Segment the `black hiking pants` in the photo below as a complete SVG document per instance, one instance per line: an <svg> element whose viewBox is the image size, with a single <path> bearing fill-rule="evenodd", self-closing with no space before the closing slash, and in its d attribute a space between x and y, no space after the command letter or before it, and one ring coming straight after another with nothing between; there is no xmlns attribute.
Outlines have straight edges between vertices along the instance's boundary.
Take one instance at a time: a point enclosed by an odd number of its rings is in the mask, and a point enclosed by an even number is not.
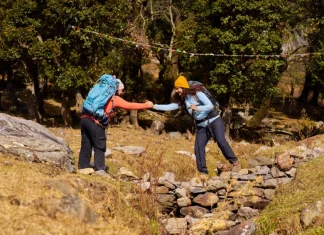
<svg viewBox="0 0 324 235"><path fill-rule="evenodd" d="M101 170L105 170L105 159L106 143L106 139L105 128L97 124L92 120L88 118L81 118L80 126L81 128L81 146L78 165L79 169L87 168L91 167L90 162L92 154L92 147L94 150L94 171Z"/></svg>
<svg viewBox="0 0 324 235"><path fill-rule="evenodd" d="M196 161L197 167L199 172L203 173L208 174L206 163L206 155L205 148L210 138L213 137L215 142L217 142L218 145L226 159L231 163L238 161L238 160L229 144L225 138L224 129L224 125L220 117L209 124L209 128L208 126L205 127L197 126L197 130L195 144L195 149ZM211 133L212 130L213 136Z"/></svg>

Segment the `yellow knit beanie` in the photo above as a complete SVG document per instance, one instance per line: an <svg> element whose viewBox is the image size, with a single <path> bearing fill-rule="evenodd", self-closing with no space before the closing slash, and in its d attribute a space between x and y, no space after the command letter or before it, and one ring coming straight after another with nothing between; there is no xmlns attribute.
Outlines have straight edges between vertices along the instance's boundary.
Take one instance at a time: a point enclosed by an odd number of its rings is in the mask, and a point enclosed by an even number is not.
<svg viewBox="0 0 324 235"><path fill-rule="evenodd" d="M179 76L176 80L174 86L177 87L185 88L189 88L189 85L186 78L183 76Z"/></svg>

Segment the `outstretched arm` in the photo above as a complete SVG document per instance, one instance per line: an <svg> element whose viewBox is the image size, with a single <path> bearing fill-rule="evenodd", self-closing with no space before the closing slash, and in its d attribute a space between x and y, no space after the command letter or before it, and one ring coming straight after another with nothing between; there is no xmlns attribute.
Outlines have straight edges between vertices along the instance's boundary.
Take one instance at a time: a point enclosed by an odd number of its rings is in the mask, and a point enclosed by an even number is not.
<svg viewBox="0 0 324 235"><path fill-rule="evenodd" d="M153 107L153 109L163 111L169 111L179 109L179 105L176 103L170 103L172 104L159 105L155 104Z"/></svg>
<svg viewBox="0 0 324 235"><path fill-rule="evenodd" d="M149 103L152 103L148 101L144 103L140 103L128 102L121 98L122 97L116 96L113 99L114 105L114 107L119 108L125 109L128 110L137 110L150 108L151 104Z"/></svg>

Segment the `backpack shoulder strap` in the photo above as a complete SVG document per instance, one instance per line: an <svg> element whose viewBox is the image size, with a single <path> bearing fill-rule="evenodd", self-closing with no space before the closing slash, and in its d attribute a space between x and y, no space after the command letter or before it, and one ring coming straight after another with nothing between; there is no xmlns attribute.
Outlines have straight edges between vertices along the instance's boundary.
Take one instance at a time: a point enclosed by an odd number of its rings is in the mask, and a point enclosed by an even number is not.
<svg viewBox="0 0 324 235"><path fill-rule="evenodd" d="M196 93L194 96L193 94L193 99L201 105L202 103L198 96L197 95Z"/></svg>
<svg viewBox="0 0 324 235"><path fill-rule="evenodd" d="M193 95L193 99L198 102L200 102L200 101L197 95L195 95L197 94Z"/></svg>
<svg viewBox="0 0 324 235"><path fill-rule="evenodd" d="M113 111L114 109L114 101L115 95L114 95L106 102L110 102L111 100L112 104L112 107L110 111L107 113L111 113L115 111Z"/></svg>

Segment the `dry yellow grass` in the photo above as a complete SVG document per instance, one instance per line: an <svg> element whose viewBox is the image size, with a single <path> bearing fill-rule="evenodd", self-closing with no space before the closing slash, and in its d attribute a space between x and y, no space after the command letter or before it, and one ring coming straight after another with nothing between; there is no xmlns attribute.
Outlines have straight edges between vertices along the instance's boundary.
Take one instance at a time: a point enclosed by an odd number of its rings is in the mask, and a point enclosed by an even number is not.
<svg viewBox="0 0 324 235"><path fill-rule="evenodd" d="M107 148L112 149L120 145L142 146L146 148L146 153L140 156L135 156L123 153L113 150L113 157L106 159L106 163L110 168L110 172L115 174L121 166L129 168L136 174L141 177L147 172L151 172L156 176L160 176L167 171L174 172L179 180L188 180L198 173L196 169L196 163L188 156L174 153L181 150L194 153L194 141L187 140L183 137L179 139L169 139L167 135L163 134L158 136L142 129L135 129L124 126L113 126L108 129L107 144ZM57 136L65 138L72 150L77 161L80 149L81 135L79 129L61 128L49 128L50 131ZM207 146L209 150L206 155L208 168L210 172L210 175L214 175L214 171L217 161L226 162L225 158L222 154L216 143L210 141ZM253 157L253 153L262 145L256 144L251 144L245 146L235 142L231 142L233 150L242 162L245 164L248 158Z"/></svg>
<svg viewBox="0 0 324 235"><path fill-rule="evenodd" d="M0 156L0 199L1 203L0 212L0 234L129 234L148 234L161 234L161 228L156 221L157 209L154 198L154 194L142 194L132 184L109 180L96 176L90 176L75 174L70 174L48 165L23 162L8 156ZM152 134L145 130L129 128L125 126L114 126L109 128L107 139L107 147L111 149L119 145L127 145L142 146L146 148L146 153L140 156L134 156L113 150L113 157L105 160L112 174L116 174L120 167L127 167L140 177L149 171L155 179L168 171L174 172L178 180L188 180L197 175L196 164L190 157L174 153L180 150L193 152L194 143L183 138L170 140L166 134L158 136ZM58 213L53 217L47 215L43 208L37 207L34 202L42 198L62 197L63 193L59 190L48 186L49 182L62 182L74 188L80 199L96 213L97 219L95 223L91 224L84 223L70 215ZM77 164L81 140L80 130L71 128L52 127L48 128L54 135L64 138L72 149ZM248 160L261 145L255 144L244 144L232 141L231 145L245 168ZM210 141L208 145L207 164L211 176L213 176L217 161L226 162L226 161L216 144ZM45 107L53 113L60 113L56 102L52 101ZM125 199L129 193L137 192L138 199L126 204ZM272 157L284 149L280 149L262 154ZM86 186L78 186L78 182L85 182ZM12 162L12 166L5 165L5 161ZM265 218L272 220L271 216Z"/></svg>
<svg viewBox="0 0 324 235"><path fill-rule="evenodd" d="M3 205L0 210L0 234L160 234L161 229L156 221L157 209L154 199L154 195L139 193L132 185L115 181L106 180L98 176L91 176L66 173L55 167L45 164L27 163L8 156L0 156L0 200ZM119 168L123 166L129 168L140 177L149 171L155 179L168 171L174 172L179 180L188 180L197 174L195 162L190 157L176 154L173 152L181 150L192 152L194 143L183 138L179 139L168 139L166 134L157 136L141 129L137 130L125 127L114 126L108 129L107 147L112 149L118 145L127 145L142 146L147 149L146 153L140 156L134 156L113 150L113 157L105 160L110 169L110 173L116 174ZM36 207L34 202L41 199L62 197L64 193L54 188L48 187L49 182L64 182L73 187L79 196L97 215L97 221L93 224L85 224L69 215L57 213L55 218L48 216L43 208ZM77 164L81 140L80 130L69 128L48 128L55 136L64 137L73 151ZM211 142L208 146L210 150L207 154L207 161L212 175L217 161L226 161L215 143ZM102 192L105 196L97 198L81 187L75 187L76 182L82 180L92 185L110 190ZM132 201L130 205L126 205L124 200L129 192L138 192L138 200ZM246 151L250 151L246 147L244 155L249 155ZM5 161L11 162L12 166L5 164ZM94 189L90 187L90 191Z"/></svg>
<svg viewBox="0 0 324 235"><path fill-rule="evenodd" d="M139 234L161 234L161 228L155 220L157 213L157 207L154 199L155 195L140 193L133 185L104 179L97 176L90 176L75 174L71 174L62 171L57 168L44 164L27 163L8 156L0 156L0 200L2 204L0 211L0 234ZM127 145L142 146L146 148L146 153L140 156L134 156L113 150L113 157L105 160L112 174L116 174L119 168L123 166L128 168L140 177L149 171L155 179L168 171L174 172L179 180L188 180L197 174L195 162L189 157L173 153L180 150L193 152L194 142L183 139L169 139L166 134L156 136L144 130L118 126L109 127L107 139L107 147L111 149L119 145ZM56 213L54 217L48 215L45 209L34 205L38 200L52 198L60 198L64 195L60 190L47 186L52 182L60 182L72 186L80 199L96 213L97 219L94 224L86 224L67 214ZM66 140L73 152L77 164L81 140L80 129L53 127L54 120L48 129L55 135ZM207 154L207 160L209 168L212 175L217 160L226 161L223 157L215 143L211 142L208 146L210 150ZM59 105L55 100L46 101L45 107L46 111L55 114L59 114ZM126 206L125 199L128 194L134 192L138 193L138 198ZM99 188L104 188L97 198L93 192ZM87 182L88 186L77 186L77 182ZM5 164L6 161L11 162L12 166Z"/></svg>
<svg viewBox="0 0 324 235"><path fill-rule="evenodd" d="M279 188L273 201L262 212L257 221L258 227L258 234L267 235L274 231L278 234L307 234L320 235L324 234L323 222L319 225L314 225L307 229L303 229L300 223L300 214L307 204L313 203L324 198L324 172L323 170L324 158L322 157L313 160L299 167L296 178L292 183L283 186Z"/></svg>
<svg viewBox="0 0 324 235"><path fill-rule="evenodd" d="M53 174L53 167L48 165L22 162L9 157L0 156L0 199L1 203L0 212L0 234L151 234L148 224L144 216L140 215L137 211L127 206L122 200L130 186L121 186L117 184L103 179L98 176L90 176L71 174L55 169L56 174ZM64 195L61 191L48 186L54 182L63 182L64 184L72 186L81 180L89 183L86 189L72 187L78 195L82 201L86 203L97 215L97 221L93 224L89 224L83 223L78 219L66 214L56 213L54 217L47 214L46 208L36 206L35 202L42 199L59 198ZM93 190L98 188L103 189L108 189L100 192ZM4 161L12 163L12 165L6 165Z"/></svg>

